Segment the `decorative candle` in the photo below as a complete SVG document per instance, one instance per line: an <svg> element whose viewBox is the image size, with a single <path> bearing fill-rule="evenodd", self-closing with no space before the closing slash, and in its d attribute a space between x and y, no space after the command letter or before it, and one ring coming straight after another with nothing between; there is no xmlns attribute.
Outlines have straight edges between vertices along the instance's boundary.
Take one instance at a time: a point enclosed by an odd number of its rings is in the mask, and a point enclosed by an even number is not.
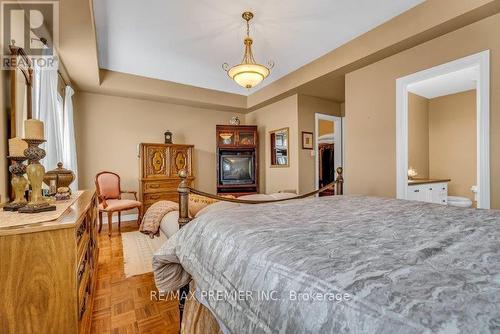
<svg viewBox="0 0 500 334"><path fill-rule="evenodd" d="M43 122L35 119L29 119L24 122L25 128L25 138L28 139L36 139L43 140L44 138L44 126Z"/></svg>
<svg viewBox="0 0 500 334"><path fill-rule="evenodd" d="M18 157L23 157L24 155L24 150L28 148L28 144L22 139L18 137L14 137L16 138L9 139L9 156Z"/></svg>

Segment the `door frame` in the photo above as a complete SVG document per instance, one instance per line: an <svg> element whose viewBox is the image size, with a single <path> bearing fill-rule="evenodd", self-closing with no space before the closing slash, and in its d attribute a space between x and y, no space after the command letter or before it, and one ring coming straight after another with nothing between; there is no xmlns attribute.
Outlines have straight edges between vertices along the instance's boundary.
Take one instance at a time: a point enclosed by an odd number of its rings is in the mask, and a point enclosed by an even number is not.
<svg viewBox="0 0 500 334"><path fill-rule="evenodd" d="M490 50L486 50L481 52L443 64L415 73L396 79L396 163L397 199L407 199L408 181L407 173L408 169L408 86L414 83L467 68L478 67L478 77L476 86L477 148L477 207L483 209L490 209L490 203L490 83Z"/></svg>
<svg viewBox="0 0 500 334"><path fill-rule="evenodd" d="M339 127L341 135L341 145L340 166L344 167L344 151L345 153L344 146L344 140L343 121L343 117L319 113L315 113L315 120L314 143L315 168L314 172L315 182L315 188L319 190L319 172L318 174L319 166L319 154L318 156L319 150L319 129L318 125L320 120L326 120L334 122L334 124L339 124Z"/></svg>

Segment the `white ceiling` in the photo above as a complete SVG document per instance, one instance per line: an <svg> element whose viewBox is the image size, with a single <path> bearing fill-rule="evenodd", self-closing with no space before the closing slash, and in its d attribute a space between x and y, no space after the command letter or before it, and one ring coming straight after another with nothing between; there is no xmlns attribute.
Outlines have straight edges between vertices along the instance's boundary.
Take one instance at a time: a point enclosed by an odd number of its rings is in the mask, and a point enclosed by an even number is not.
<svg viewBox="0 0 500 334"><path fill-rule="evenodd" d="M478 66L469 68L454 72L439 76L409 85L408 87L408 91L429 99L475 89L479 73Z"/></svg>
<svg viewBox="0 0 500 334"><path fill-rule="evenodd" d="M100 68L106 69L202 87L246 95L274 81L424 1L420 0L309 0L149 0L145 1L129 0L93 0L94 6ZM265 65L269 59L276 63L270 75L260 86L249 91L231 81L221 67L222 63L227 62L232 66L242 60L245 26L240 14L246 10L254 11L255 17L251 22L250 33L254 40L254 55L257 61Z"/></svg>

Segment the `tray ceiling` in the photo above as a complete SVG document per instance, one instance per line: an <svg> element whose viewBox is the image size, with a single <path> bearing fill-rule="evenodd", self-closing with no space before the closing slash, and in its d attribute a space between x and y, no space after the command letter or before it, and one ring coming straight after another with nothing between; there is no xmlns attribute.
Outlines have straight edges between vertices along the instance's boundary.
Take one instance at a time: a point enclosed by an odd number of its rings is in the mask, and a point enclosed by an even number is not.
<svg viewBox="0 0 500 334"><path fill-rule="evenodd" d="M100 68L233 93L247 95L291 72L424 1L422 0L276 0L272 1L190 0L176 1L154 0L142 1L120 0L93 0L97 34L99 63ZM270 76L259 86L251 90L244 89L228 78L221 66L225 61L231 65L241 62L243 54L243 38L245 34L245 26L240 14L246 10L254 11L255 17L251 22L250 33L254 40L254 54L257 61L264 64L269 60L276 62Z"/></svg>

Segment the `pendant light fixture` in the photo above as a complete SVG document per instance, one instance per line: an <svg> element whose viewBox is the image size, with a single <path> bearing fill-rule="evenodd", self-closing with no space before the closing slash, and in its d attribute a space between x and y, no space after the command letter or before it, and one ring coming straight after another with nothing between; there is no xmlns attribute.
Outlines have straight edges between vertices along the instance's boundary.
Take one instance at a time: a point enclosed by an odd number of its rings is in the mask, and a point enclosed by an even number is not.
<svg viewBox="0 0 500 334"><path fill-rule="evenodd" d="M226 63L222 64L223 69L227 72L228 76L232 79L239 85L248 89L252 88L261 83L270 73L270 69L275 65L271 62L269 62L269 67L256 63L252 51L252 45L253 41L249 34L249 22L254 16L252 12L247 11L242 14L242 18L246 21L247 29L247 34L244 40L245 47L243 61L239 64L231 67Z"/></svg>

